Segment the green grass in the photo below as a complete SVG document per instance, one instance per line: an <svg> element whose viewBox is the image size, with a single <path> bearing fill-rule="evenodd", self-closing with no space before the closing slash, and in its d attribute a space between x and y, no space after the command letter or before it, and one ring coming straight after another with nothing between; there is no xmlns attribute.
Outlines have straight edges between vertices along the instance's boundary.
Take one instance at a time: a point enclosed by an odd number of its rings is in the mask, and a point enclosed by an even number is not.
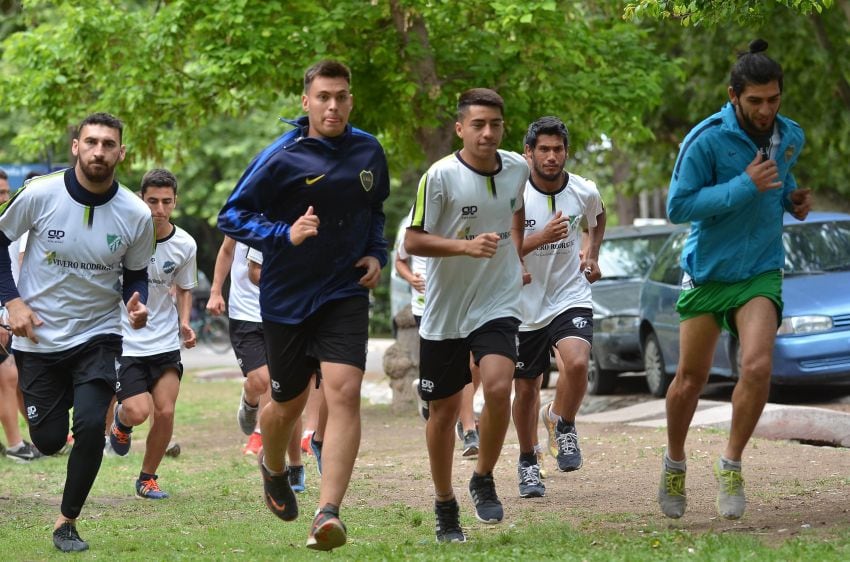
<svg viewBox="0 0 850 562"><path fill-rule="evenodd" d="M135 444L128 458L106 457L77 527L92 548L74 559L145 560L322 560L329 554L312 552L303 546L317 497L315 467L308 459L308 491L299 496L303 514L295 523L283 523L272 516L262 503L257 465L238 454L243 439L236 428L233 406L238 397L238 384L231 382L202 383L188 373L181 388L175 433L184 451L178 459L165 458L160 470L160 483L173 497L161 502L135 500L132 486L139 469L146 426L134 431ZM349 544L331 554L335 559L366 560L542 560L706 560L850 560L850 534L845 527L829 534L811 533L770 546L762 543L757 535L745 532L715 534L672 529L657 519L641 521L641 516L630 514L596 514L586 505L587 515L577 527L564 522L557 511L541 512L531 508L499 526L480 525L466 509L461 516L471 541L467 544L436 545L433 536L433 513L407 504L402 493L398 500L382 498L382 482L367 471L357 472L343 516L349 530ZM54 457L21 466L0 458L0 544L6 560L68 559L53 548L49 535L58 511L67 457ZM421 466L404 468L426 476L409 482L419 496L410 504L420 506L430 493L426 459L422 450ZM368 418L389 419L386 407L364 407L364 432L369 432ZM601 530L605 521L623 525L623 530ZM577 508L564 505L563 512Z"/></svg>

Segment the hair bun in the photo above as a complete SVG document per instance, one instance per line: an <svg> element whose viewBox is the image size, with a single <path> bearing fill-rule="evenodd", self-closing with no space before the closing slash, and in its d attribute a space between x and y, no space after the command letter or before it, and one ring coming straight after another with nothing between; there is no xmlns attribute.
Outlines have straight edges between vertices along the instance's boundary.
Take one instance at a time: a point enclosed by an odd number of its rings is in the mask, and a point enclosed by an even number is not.
<svg viewBox="0 0 850 562"><path fill-rule="evenodd" d="M769 44L764 40L760 38L755 39L749 43L749 53L752 54L759 53L767 50Z"/></svg>

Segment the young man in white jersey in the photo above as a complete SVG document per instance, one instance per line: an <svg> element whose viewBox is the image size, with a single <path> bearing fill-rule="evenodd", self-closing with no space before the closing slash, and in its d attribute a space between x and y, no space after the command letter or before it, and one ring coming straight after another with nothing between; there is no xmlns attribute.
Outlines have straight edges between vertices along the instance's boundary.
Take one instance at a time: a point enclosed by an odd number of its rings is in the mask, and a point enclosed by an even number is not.
<svg viewBox="0 0 850 562"><path fill-rule="evenodd" d="M250 437L243 450L244 455L258 455L263 446L258 414L271 399L270 380L259 300L259 287L250 280L248 255L249 247L225 235L219 250L215 264L209 299L206 306L208 313L217 316L227 311L229 319L229 332L231 344L244 378L240 402L237 412L237 422L241 431ZM306 486L306 476L300 458L300 441L293 439L286 450L293 452L292 443L297 443L299 448L297 455L292 457L295 465L289 475L293 491L302 492ZM231 281L227 307L221 290L229 273Z"/></svg>
<svg viewBox="0 0 850 562"><path fill-rule="evenodd" d="M561 359L554 401L540 407L540 416L549 434L548 450L555 457L560 471L576 471L582 463L575 426L575 417L586 390L588 365L593 332L592 307L590 284L601 277L597 260L606 222L606 213L595 183L563 169L569 153L569 133L561 119L546 116L530 124L525 140L525 154L531 166L531 173L525 192L525 229L523 247L524 261L533 281L522 289L522 323L519 329L519 358L514 376L515 391L513 417L520 448L517 470L520 497L541 497L545 492L534 447L537 430L537 407L542 374L550 369L550 350L555 346ZM587 221L589 242L583 257L581 223Z"/></svg>
<svg viewBox="0 0 850 562"><path fill-rule="evenodd" d="M418 328L421 324L421 320L425 305L425 284L427 260L423 257L408 254L404 247L404 239L407 228L410 224L411 216L409 213L400 226L395 245L396 254L394 266L399 275L410 285L411 299L411 312ZM471 365L473 368L473 381L464 387L459 418L456 427L464 458L477 456L479 448L479 438L474 415L474 395L480 382L476 366ZM421 417L427 422L429 417L428 402L420 398L418 409ZM418 391L419 379L415 379L413 382Z"/></svg>
<svg viewBox="0 0 850 562"><path fill-rule="evenodd" d="M15 462L25 462L43 457L37 448L22 438L18 422L19 409L18 398L18 374L15 362L11 352L11 335L7 329L0 327L0 424L3 428L6 438L5 456ZM7 173L0 168L0 204L4 203L10 199L11 192ZM12 261L14 279L17 283L16 267L18 258L17 242L13 242L9 247L10 260ZM0 319L6 324L6 313L4 308L0 307Z"/></svg>
<svg viewBox="0 0 850 562"><path fill-rule="evenodd" d="M196 346L196 336L190 325L192 298L191 290L197 285L196 242L188 233L170 222L177 200L177 178L166 169L152 169L143 176L140 193L142 199L152 212L156 235L156 248L148 267L149 288L148 305L149 311L148 324L138 331L131 328L126 308L122 307L123 348L118 375L117 400L109 435L110 445L116 454L123 456L130 451L132 429L151 416L150 405L152 401L153 413L140 474L135 484L136 497L157 500L167 498L169 494L159 488L156 472L164 456L173 432L174 412L183 370L180 352L181 339L186 349ZM176 295L176 307L171 295L172 286Z"/></svg>
<svg viewBox="0 0 850 562"><path fill-rule="evenodd" d="M126 304L131 328L142 329L147 321L147 266L154 247L154 230L150 209L133 193L114 181L115 166L125 158L121 121L109 114L95 113L83 120L70 147L77 160L74 168L34 178L0 210L0 298L9 311L9 323L15 336L13 344L33 442L43 454L54 454L66 444L69 426L68 412L73 408L74 445L70 453L60 513L54 525L53 542L63 552L87 550L88 544L79 536L75 524L99 470L103 453L103 422L117 382L115 363L121 352L121 301ZM13 282L6 246L26 231L30 231L18 288Z"/></svg>
<svg viewBox="0 0 850 562"><path fill-rule="evenodd" d="M478 88L461 93L458 103L456 129L464 148L434 163L421 180L404 244L410 254L428 257L426 285L427 297L420 330L420 397L430 402L426 436L435 494L436 537L439 542L464 542L466 538L459 522L459 508L452 485L452 471L455 424L459 414L463 388L471 381L469 354L479 366L485 401L480 420L480 451L468 489L479 521L498 524L503 518L503 508L497 494L492 472L499 457L510 419L510 397L514 367L517 357L517 329L520 322L519 294L523 281L521 253L524 220L523 192L529 171L523 156L498 149L504 132L503 99L493 90Z"/></svg>

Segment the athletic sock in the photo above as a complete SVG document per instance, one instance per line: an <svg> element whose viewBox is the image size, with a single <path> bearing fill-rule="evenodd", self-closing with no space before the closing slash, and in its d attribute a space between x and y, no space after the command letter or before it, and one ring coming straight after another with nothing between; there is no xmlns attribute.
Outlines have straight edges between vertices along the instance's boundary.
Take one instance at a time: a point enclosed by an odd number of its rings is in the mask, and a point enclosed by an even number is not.
<svg viewBox="0 0 850 562"><path fill-rule="evenodd" d="M25 444L23 440L21 440L17 445L6 447L7 452L17 452L23 448Z"/></svg>
<svg viewBox="0 0 850 562"><path fill-rule="evenodd" d="M139 474L139 481L145 482L144 481L153 479L155 475L153 474L146 473L142 471Z"/></svg>
<svg viewBox="0 0 850 562"><path fill-rule="evenodd" d="M520 463L525 462L529 464L534 465L538 464L537 456L533 451L528 453L520 453L519 460Z"/></svg>
<svg viewBox="0 0 850 562"><path fill-rule="evenodd" d="M286 467L284 464L284 471L278 472L271 470L266 464L264 459L262 465L263 463L263 466L266 470L271 476L281 476L285 473Z"/></svg>
<svg viewBox="0 0 850 562"><path fill-rule="evenodd" d="M559 415L555 414L553 410L551 404L548 410L548 416L550 421L556 424L562 419Z"/></svg>
<svg viewBox="0 0 850 562"><path fill-rule="evenodd" d="M665 451L664 459L666 466L670 468L682 471L686 471L686 459L679 461L673 461Z"/></svg>
<svg viewBox="0 0 850 562"><path fill-rule="evenodd" d="M742 465L742 461L732 461L722 456L720 457L721 465L721 470L732 470L741 471Z"/></svg>

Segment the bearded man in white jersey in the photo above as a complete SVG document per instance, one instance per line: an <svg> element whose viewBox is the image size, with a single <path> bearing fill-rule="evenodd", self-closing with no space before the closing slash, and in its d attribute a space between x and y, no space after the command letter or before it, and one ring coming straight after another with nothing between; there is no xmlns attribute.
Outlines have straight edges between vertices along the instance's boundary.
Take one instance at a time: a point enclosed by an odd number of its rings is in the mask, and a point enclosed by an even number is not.
<svg viewBox="0 0 850 562"><path fill-rule="evenodd" d="M517 328L520 322L519 295L523 280L520 255L524 223L523 192L529 171L523 156L498 149L504 132L503 99L493 90L478 88L463 92L458 100L456 129L464 148L434 163L421 179L404 245L409 254L427 257L426 301L420 328L420 396L429 402L429 418L426 424L426 439L435 491L436 538L438 542L464 542L466 538L459 521L459 507L451 484L455 425L459 415L463 388L471 381L470 354L479 366L485 401L481 414L479 456L468 488L479 521L498 524L503 518L503 508L497 494L492 472L498 459L510 420L510 397L514 367L517 357Z"/></svg>
<svg viewBox="0 0 850 562"><path fill-rule="evenodd" d="M69 456L60 514L54 525L53 543L62 552L88 550L88 544L79 536L75 524L99 470L103 453L103 423L117 383L115 361L121 353L121 301L126 304L131 329L142 329L147 322L148 264L154 245L154 229L150 210L137 196L114 180L115 166L125 158L121 121L106 113L94 113L82 121L70 148L77 161L73 168L34 178L0 209L0 299L6 305L14 338L13 343L32 441L42 453L56 454L68 442L69 412L72 408L74 445ZM7 246L29 229L29 236L18 286L13 282Z"/></svg>
<svg viewBox="0 0 850 562"><path fill-rule="evenodd" d="M561 359L554 401L540 407L540 416L549 434L548 450L557 460L559 470L566 472L579 469L582 463L574 419L586 391L587 375L593 331L593 316L590 284L602 277L597 262L606 222L605 210L595 183L563 169L569 153L569 132L559 118L546 116L530 124L525 141L525 154L531 165L531 175L525 190L526 215L523 250L526 267L533 281L522 289L522 324L519 329L519 360L516 367L513 419L521 449L517 470L520 497L539 497L544 495L534 443L537 431L537 407L542 374L550 368L550 350L555 346ZM588 243L582 256L582 234L580 226L585 220L588 226Z"/></svg>
<svg viewBox="0 0 850 562"><path fill-rule="evenodd" d="M186 231L171 223L170 219L177 203L177 178L166 169L153 169L145 174L141 183L141 198L151 210L157 238L155 252L148 267L149 287L149 318L146 326L138 331L131 328L126 308L122 307L123 349L118 375L117 398L109 439L114 452L122 456L130 452L132 428L142 423L151 415L149 404L153 404L152 420L140 473L135 485L136 497L157 500L167 498L169 494L159 488L156 472L172 437L175 406L183 371L180 352L181 339L186 349L196 346L196 336L190 325L192 298L191 290L197 285L196 242ZM176 295L176 306L170 294L173 287Z"/></svg>

